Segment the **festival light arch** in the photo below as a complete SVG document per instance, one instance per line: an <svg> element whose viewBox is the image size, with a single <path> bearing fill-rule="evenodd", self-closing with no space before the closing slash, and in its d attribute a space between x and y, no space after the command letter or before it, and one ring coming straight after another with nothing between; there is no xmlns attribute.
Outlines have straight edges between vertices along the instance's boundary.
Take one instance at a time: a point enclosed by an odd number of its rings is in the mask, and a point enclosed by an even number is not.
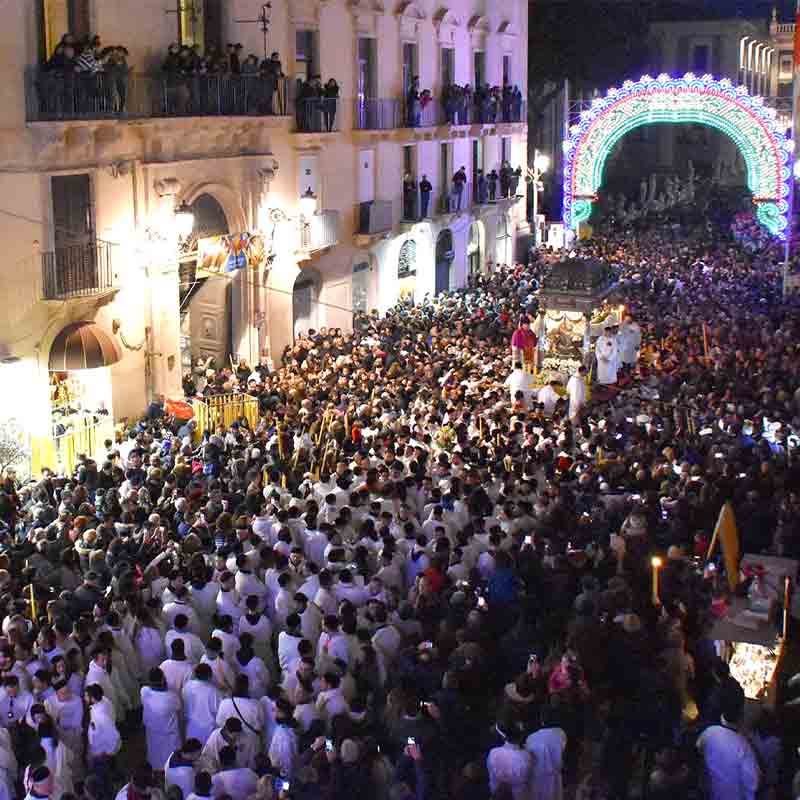
<svg viewBox="0 0 800 800"><path fill-rule="evenodd" d="M571 137L565 142L563 209L563 222L572 229L589 219L602 180L605 163L615 144L627 133L640 126L655 123L690 123L710 126L728 135L740 149L746 166L747 184L752 193L758 220L773 235L785 239L789 213L789 195L794 143L778 129L775 109L765 107L761 97L750 95L745 87L734 87L729 79L717 79L707 74L700 77L688 72L682 79L663 74L656 78L646 75L636 82L626 81L621 88L611 88L605 97L595 99L590 109L581 112L580 122L570 128Z"/></svg>

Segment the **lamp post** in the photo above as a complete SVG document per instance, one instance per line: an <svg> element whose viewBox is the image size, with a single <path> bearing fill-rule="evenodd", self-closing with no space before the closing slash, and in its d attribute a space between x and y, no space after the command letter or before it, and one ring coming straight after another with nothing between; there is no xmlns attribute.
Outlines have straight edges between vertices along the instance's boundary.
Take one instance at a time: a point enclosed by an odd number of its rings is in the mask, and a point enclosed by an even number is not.
<svg viewBox="0 0 800 800"><path fill-rule="evenodd" d="M534 248L538 248L539 244L538 213L538 196L539 192L543 187L541 183L541 177L550 167L550 157L535 148L533 162L533 168L528 168L528 176L532 183L533 201Z"/></svg>

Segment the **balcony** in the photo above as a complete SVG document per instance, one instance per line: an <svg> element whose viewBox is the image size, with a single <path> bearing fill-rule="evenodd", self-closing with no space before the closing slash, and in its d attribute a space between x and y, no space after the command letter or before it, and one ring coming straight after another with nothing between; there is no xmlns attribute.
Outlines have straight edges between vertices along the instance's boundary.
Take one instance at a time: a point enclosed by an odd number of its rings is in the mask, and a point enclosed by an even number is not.
<svg viewBox="0 0 800 800"><path fill-rule="evenodd" d="M391 201L373 201L360 204L359 209L359 223L357 235L362 236L370 236L379 235L391 231L393 227L393 211Z"/></svg>
<svg viewBox="0 0 800 800"><path fill-rule="evenodd" d="M355 130L367 131L372 130L393 130L401 127L401 106L400 101L393 99L375 99L361 98L355 100L354 105L353 126Z"/></svg>
<svg viewBox="0 0 800 800"><path fill-rule="evenodd" d="M301 133L329 133L338 131L340 102L338 98L312 97L314 98L298 98L294 104L296 119L296 132Z"/></svg>
<svg viewBox="0 0 800 800"><path fill-rule="evenodd" d="M315 214L301 226L301 250L307 253L314 253L337 245L339 241L340 215L338 211L324 210Z"/></svg>
<svg viewBox="0 0 800 800"><path fill-rule="evenodd" d="M467 182L462 185L461 191L457 191L454 183L450 187L448 191L443 191L439 198L438 211L441 214L457 214L472 208L474 192L471 182Z"/></svg>
<svg viewBox="0 0 800 800"><path fill-rule="evenodd" d="M258 75L204 75L150 76L133 73L64 74L33 69L25 72L26 118L28 122L113 119L137 119L206 116L286 116L290 106L289 84L287 79L281 79L276 86Z"/></svg>
<svg viewBox="0 0 800 800"><path fill-rule="evenodd" d="M115 290L115 274L113 268L112 247L111 243L102 241L93 241L87 243L68 245L49 252L42 252L42 296L44 300L60 301L90 297L106 294Z"/></svg>

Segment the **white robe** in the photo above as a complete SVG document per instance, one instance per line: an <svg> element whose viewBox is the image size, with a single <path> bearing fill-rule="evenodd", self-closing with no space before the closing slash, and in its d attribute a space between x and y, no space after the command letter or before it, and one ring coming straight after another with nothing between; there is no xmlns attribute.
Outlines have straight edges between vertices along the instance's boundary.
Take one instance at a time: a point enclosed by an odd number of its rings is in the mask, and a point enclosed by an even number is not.
<svg viewBox="0 0 800 800"><path fill-rule="evenodd" d="M617 344L614 337L604 335L599 337L596 343L595 350L597 361L597 379L598 383L605 385L615 384L617 380Z"/></svg>
<svg viewBox="0 0 800 800"><path fill-rule="evenodd" d="M549 385L540 388L537 397L537 402L544 405L544 412L546 416L552 416L553 413L560 397L558 393Z"/></svg>
<svg viewBox="0 0 800 800"><path fill-rule="evenodd" d="M576 373L569 378L566 388L569 399L569 417L572 421L577 417L586 401L586 380L580 375Z"/></svg>
<svg viewBox="0 0 800 800"><path fill-rule="evenodd" d="M620 357L622 364L629 365L635 365L638 359L639 351L641 344L641 330L637 322L633 322L623 325L620 332L621 342L621 348Z"/></svg>
<svg viewBox="0 0 800 800"><path fill-rule="evenodd" d="M172 786L177 786L181 789L183 797L186 798L194 791L194 787L196 771L193 765L187 764L179 766L171 766L172 762L176 760L172 753L164 766L165 776L165 786L167 790Z"/></svg>
<svg viewBox="0 0 800 800"><path fill-rule="evenodd" d="M89 665L86 677L85 686L96 684L102 688L104 694L104 698L109 700L113 708L113 719L123 721L127 710L127 706L119 695L118 689L112 681L107 669L100 667L93 659Z"/></svg>
<svg viewBox="0 0 800 800"><path fill-rule="evenodd" d="M706 784L710 800L755 800L759 782L760 772L753 749L745 737L735 731L721 725L713 725L706 729L698 739L697 746L704 758Z"/></svg>
<svg viewBox="0 0 800 800"><path fill-rule="evenodd" d="M268 755L271 763L281 775L291 778L298 753L298 743L296 733L289 727L278 723L273 734L268 751Z"/></svg>
<svg viewBox="0 0 800 800"><path fill-rule="evenodd" d="M563 782L562 778L563 756L567 741L566 735L562 729L553 727L539 730L527 737L525 746L527 751L533 755L534 761L531 800L563 800Z"/></svg>
<svg viewBox="0 0 800 800"><path fill-rule="evenodd" d="M260 734L264 726L264 710L259 700L249 698L237 697L224 699L220 704L216 721L218 727L223 727L226 721L232 717L238 719L242 722L242 732L237 743L237 751L246 765L252 768L255 764L255 758L261 747L261 738Z"/></svg>
<svg viewBox="0 0 800 800"><path fill-rule="evenodd" d="M74 792L72 765L75 757L63 742L56 742L49 738L42 738L39 743L46 753L46 764L50 771L53 780L51 792L51 797L59 798L66 793Z"/></svg>
<svg viewBox="0 0 800 800"><path fill-rule="evenodd" d="M212 792L214 797L218 798L224 795L229 795L232 800L246 800L255 793L258 785L258 775L250 768L235 768L217 772L212 778Z"/></svg>
<svg viewBox="0 0 800 800"><path fill-rule="evenodd" d="M149 687L142 687L141 698L143 710L143 724L145 728L148 761L152 769L162 771L171 754L181 746L182 742L180 720L182 706L180 696L171 690L160 691Z"/></svg>
<svg viewBox="0 0 800 800"><path fill-rule="evenodd" d="M218 688L212 683L193 679L185 683L182 694L186 724L186 739L194 738L205 744L215 727L217 714L223 697Z"/></svg>
<svg viewBox="0 0 800 800"><path fill-rule="evenodd" d="M73 772L79 769L79 765L83 762L84 748L83 724L84 706L79 696L73 696L62 702L56 695L45 701L45 709L47 713L55 723L59 737L73 753L75 765Z"/></svg>
<svg viewBox="0 0 800 800"><path fill-rule="evenodd" d="M533 757L524 749L507 742L503 746L494 748L489 753L487 759L487 768L489 776L489 784L491 795L496 794L499 784L506 784L510 787L514 800L528 800L531 790L530 786L533 774Z"/></svg>
<svg viewBox="0 0 800 800"><path fill-rule="evenodd" d="M150 670L154 668L159 667L164 660L166 655L163 640L159 630L154 627L146 627L142 626L139 630L136 636L136 646L142 666L143 674L148 675Z"/></svg>
<svg viewBox="0 0 800 800"><path fill-rule="evenodd" d="M514 369L506 379L505 384L509 389L511 403L515 402L515 396L517 391L521 391L526 405L528 405L534 393L532 386L532 379L530 375L521 369Z"/></svg>
<svg viewBox="0 0 800 800"><path fill-rule="evenodd" d="M16 795L16 782L18 771L18 763L13 748L9 731L5 728L0 728L0 800L12 800Z"/></svg>

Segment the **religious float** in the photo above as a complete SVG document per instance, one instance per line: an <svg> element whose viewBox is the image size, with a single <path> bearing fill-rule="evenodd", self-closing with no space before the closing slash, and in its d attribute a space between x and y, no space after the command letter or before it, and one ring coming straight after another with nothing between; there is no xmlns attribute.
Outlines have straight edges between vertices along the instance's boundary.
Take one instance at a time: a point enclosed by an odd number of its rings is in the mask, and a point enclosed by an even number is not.
<svg viewBox="0 0 800 800"><path fill-rule="evenodd" d="M613 324L619 324L619 312L608 307L608 300L617 285L617 274L607 263L594 259L569 258L555 264L544 279L538 296L539 312L534 329L538 339L536 382L542 385L556 379L564 384L589 359L590 339L594 334L595 319L599 315L613 319Z"/></svg>

